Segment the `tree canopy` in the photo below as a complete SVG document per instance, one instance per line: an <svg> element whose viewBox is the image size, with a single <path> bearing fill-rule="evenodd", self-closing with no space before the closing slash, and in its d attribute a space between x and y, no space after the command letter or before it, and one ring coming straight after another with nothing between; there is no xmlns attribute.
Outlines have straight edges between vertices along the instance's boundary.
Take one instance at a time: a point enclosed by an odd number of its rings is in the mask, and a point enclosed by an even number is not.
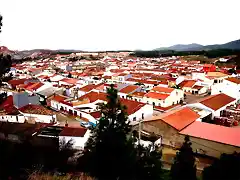
<svg viewBox="0 0 240 180"><path fill-rule="evenodd" d="M91 135L85 147L84 155L79 159L79 166L81 170L99 179L125 179L155 179L155 177L160 177L161 169L161 154L156 147L153 151L149 146L149 148L145 148L141 146L136 146L135 139L131 132L131 127L129 123L127 114L126 113L126 107L122 106L120 102L118 97L117 90L113 88L113 84L107 91L107 96L108 102L100 106L102 117L99 122L96 128L92 130Z"/></svg>
<svg viewBox="0 0 240 180"><path fill-rule="evenodd" d="M0 31L1 33L2 21L2 17L0 13Z"/></svg>
<svg viewBox="0 0 240 180"><path fill-rule="evenodd" d="M171 174L172 180L177 180L181 179L188 180L196 180L196 172L195 157L192 149L190 140L188 136L186 136L185 139L185 141L177 154L175 158L174 163L171 168Z"/></svg>
<svg viewBox="0 0 240 180"><path fill-rule="evenodd" d="M238 180L240 179L240 175L239 171L240 167L240 153L235 153L231 154L222 154L220 158L220 159L215 160L213 164L211 166L204 168L203 175L202 173L203 179L204 180L211 180L215 179L220 180L227 180L225 179L234 180Z"/></svg>

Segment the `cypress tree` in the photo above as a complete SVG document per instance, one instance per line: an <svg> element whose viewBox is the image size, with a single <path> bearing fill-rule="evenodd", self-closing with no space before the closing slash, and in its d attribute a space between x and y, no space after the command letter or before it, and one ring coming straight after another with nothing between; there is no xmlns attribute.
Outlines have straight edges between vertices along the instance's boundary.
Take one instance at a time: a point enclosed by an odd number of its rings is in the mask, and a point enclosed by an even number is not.
<svg viewBox="0 0 240 180"><path fill-rule="evenodd" d="M192 149L190 140L188 136L186 136L185 139L185 141L177 154L175 158L174 163L171 168L171 172L170 172L172 180L183 180L181 179L188 180L196 180L196 172L195 157Z"/></svg>

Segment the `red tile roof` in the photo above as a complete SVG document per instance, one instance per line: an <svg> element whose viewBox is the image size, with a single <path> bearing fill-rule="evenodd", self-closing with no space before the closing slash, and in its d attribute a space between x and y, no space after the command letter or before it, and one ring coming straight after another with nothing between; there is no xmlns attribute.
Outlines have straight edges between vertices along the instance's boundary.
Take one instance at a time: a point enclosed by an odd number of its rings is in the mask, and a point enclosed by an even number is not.
<svg viewBox="0 0 240 180"><path fill-rule="evenodd" d="M52 115L53 113L53 112L44 107L40 105L34 105L30 104L28 105L27 105L23 107L19 108L19 111L24 112L22 113L33 114L48 115Z"/></svg>
<svg viewBox="0 0 240 180"><path fill-rule="evenodd" d="M41 75L36 78L40 79L46 79L50 78L46 75Z"/></svg>
<svg viewBox="0 0 240 180"><path fill-rule="evenodd" d="M127 111L126 111L128 115L129 115L133 114L145 105L146 104L139 102L125 99L121 98L120 97L120 101L122 104L123 105L127 107Z"/></svg>
<svg viewBox="0 0 240 180"><path fill-rule="evenodd" d="M87 131L87 129L82 127L64 127L64 128L59 135L60 136L69 136L80 137L84 137L84 136Z"/></svg>
<svg viewBox="0 0 240 180"><path fill-rule="evenodd" d="M200 101L200 103L214 110L217 110L226 105L236 100L236 99L233 98L225 94L221 93L222 94L212 95L211 96L204 98L204 99Z"/></svg>
<svg viewBox="0 0 240 180"><path fill-rule="evenodd" d="M79 90L84 92L88 92L95 88L97 86L93 84L88 84L90 85L87 85L79 89Z"/></svg>
<svg viewBox="0 0 240 180"><path fill-rule="evenodd" d="M186 80L182 81L179 85L181 88L186 87L191 87L189 88L193 87L196 82L195 80Z"/></svg>
<svg viewBox="0 0 240 180"><path fill-rule="evenodd" d="M131 94L131 96L136 97L145 97L143 96L147 93L141 92L135 92Z"/></svg>
<svg viewBox="0 0 240 180"><path fill-rule="evenodd" d="M90 92L80 97L79 100L89 99L90 103L94 102L98 100L108 101L107 100L107 94L105 93L98 92L100 93L96 92Z"/></svg>
<svg viewBox="0 0 240 180"><path fill-rule="evenodd" d="M134 91L140 87L136 85L130 85L120 90L119 92L122 93L128 94Z"/></svg>
<svg viewBox="0 0 240 180"><path fill-rule="evenodd" d="M8 84L10 84L14 86L21 84L25 84L23 83L29 79L14 79L9 81L8 80Z"/></svg>
<svg viewBox="0 0 240 180"><path fill-rule="evenodd" d="M98 118L102 117L101 116L101 112L99 111L95 111L97 112L91 112L90 115L97 119Z"/></svg>
<svg viewBox="0 0 240 180"><path fill-rule="evenodd" d="M42 83L40 82L37 83L35 83L25 88L25 89L30 91L34 91L38 89L45 84Z"/></svg>
<svg viewBox="0 0 240 180"><path fill-rule="evenodd" d="M156 86L158 87L154 87L154 88L150 90L153 91L165 93L171 93L174 89L175 88L170 88L162 87Z"/></svg>
<svg viewBox="0 0 240 180"><path fill-rule="evenodd" d="M13 106L13 96L11 95L9 96L4 100L2 104L0 104L0 108L6 109L5 108Z"/></svg>
<svg viewBox="0 0 240 180"><path fill-rule="evenodd" d="M240 129L238 128L233 128L217 125L208 123L200 122L196 121L184 129L180 132L181 134L188 135L190 136L217 142L234 146L240 147Z"/></svg>
<svg viewBox="0 0 240 180"><path fill-rule="evenodd" d="M177 130L180 131L198 119L200 116L195 112L189 108L187 107L183 108L174 110L161 114L157 120L152 120L148 122L154 124L157 126L158 124L158 122L163 121Z"/></svg>
<svg viewBox="0 0 240 180"><path fill-rule="evenodd" d="M67 97L59 95L54 95L54 96L51 100L58 102L61 102L67 99Z"/></svg>
<svg viewBox="0 0 240 180"><path fill-rule="evenodd" d="M236 84L240 84L240 79L238 78L232 77L227 78L225 79Z"/></svg>
<svg viewBox="0 0 240 180"><path fill-rule="evenodd" d="M60 81L63 82L70 84L76 84L78 81L78 79L70 78L65 78Z"/></svg>
<svg viewBox="0 0 240 180"><path fill-rule="evenodd" d="M158 99L161 100L165 100L168 96L169 98L169 94L166 94L154 92L150 92L144 95L144 96L148 98Z"/></svg>

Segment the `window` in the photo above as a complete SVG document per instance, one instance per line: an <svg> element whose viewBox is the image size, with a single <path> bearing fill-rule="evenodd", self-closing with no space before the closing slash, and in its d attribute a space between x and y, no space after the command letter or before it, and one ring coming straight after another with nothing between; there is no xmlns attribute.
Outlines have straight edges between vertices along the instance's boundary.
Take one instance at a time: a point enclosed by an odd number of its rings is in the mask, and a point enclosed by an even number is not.
<svg viewBox="0 0 240 180"><path fill-rule="evenodd" d="M144 113L142 113L142 121L144 118Z"/></svg>
<svg viewBox="0 0 240 180"><path fill-rule="evenodd" d="M134 116L133 121L136 121L136 117L135 118Z"/></svg>

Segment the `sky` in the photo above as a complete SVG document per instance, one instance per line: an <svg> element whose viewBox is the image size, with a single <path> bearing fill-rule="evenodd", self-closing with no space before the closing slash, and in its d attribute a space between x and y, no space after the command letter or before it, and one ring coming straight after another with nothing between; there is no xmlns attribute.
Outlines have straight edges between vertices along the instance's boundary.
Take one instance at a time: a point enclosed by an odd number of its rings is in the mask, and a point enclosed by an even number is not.
<svg viewBox="0 0 240 180"><path fill-rule="evenodd" d="M225 43L233 40L240 39L240 25L239 20L240 14L239 10L240 4L240 0L0 0L0 13L3 17L3 22L2 33L0 33L0 46L6 46L10 49L17 50L21 50L41 48L52 49L67 49L90 50L94 51L103 50L134 50L138 49L147 50L179 44L199 43L204 45Z"/></svg>

